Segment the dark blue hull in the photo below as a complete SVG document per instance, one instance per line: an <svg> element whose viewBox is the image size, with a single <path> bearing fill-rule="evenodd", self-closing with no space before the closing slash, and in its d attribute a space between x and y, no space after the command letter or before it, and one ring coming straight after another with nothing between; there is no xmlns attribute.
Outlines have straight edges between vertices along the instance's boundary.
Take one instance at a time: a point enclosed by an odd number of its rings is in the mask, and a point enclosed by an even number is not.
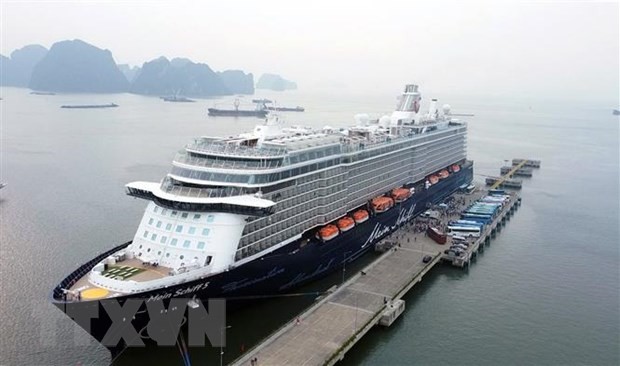
<svg viewBox="0 0 620 366"><path fill-rule="evenodd" d="M98 307L100 316L91 320L91 328L87 329L98 341L102 340L111 323L100 303L107 301L124 301L130 298L148 301L163 300L166 305L169 299L176 297L190 298L194 296L202 300L217 298L236 299L245 297L260 296L282 293L325 276L341 268L344 262L352 262L374 247L374 244L426 209L429 204L436 203L453 193L463 184L469 184L473 178L473 164L469 162L462 166L461 170L427 189L418 191L406 201L397 204L386 212L370 216L367 221L327 242L323 242L317 239L310 233L304 238L286 245L263 257L230 270L207 278L148 292L120 297L110 300L75 302L65 302L61 300L61 288L65 288L75 279L80 277L106 256L129 244L125 244L99 256L81 267L62 281L52 294L52 302L62 310L70 313L85 307ZM132 322L137 330L143 329L149 321L147 311L140 311Z"/></svg>

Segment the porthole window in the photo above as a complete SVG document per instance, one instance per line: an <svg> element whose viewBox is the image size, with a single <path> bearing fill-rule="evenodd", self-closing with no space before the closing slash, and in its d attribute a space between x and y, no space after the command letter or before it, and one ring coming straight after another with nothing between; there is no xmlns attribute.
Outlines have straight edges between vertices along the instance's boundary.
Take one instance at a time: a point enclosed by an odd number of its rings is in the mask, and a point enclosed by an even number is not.
<svg viewBox="0 0 620 366"><path fill-rule="evenodd" d="M166 253L166 257L169 257L170 255L170 253Z"/></svg>
<svg viewBox="0 0 620 366"><path fill-rule="evenodd" d="M147 252L150 252L151 250L151 248L149 248L148 247Z"/></svg>
<svg viewBox="0 0 620 366"><path fill-rule="evenodd" d="M184 255L180 255L179 259L182 259L180 260L184 259Z"/></svg>
<svg viewBox="0 0 620 366"><path fill-rule="evenodd" d="M160 251L159 250L157 254L158 256L161 255L162 252Z"/></svg>
<svg viewBox="0 0 620 366"><path fill-rule="evenodd" d="M139 249L142 249L143 245L141 243L139 246Z"/></svg>

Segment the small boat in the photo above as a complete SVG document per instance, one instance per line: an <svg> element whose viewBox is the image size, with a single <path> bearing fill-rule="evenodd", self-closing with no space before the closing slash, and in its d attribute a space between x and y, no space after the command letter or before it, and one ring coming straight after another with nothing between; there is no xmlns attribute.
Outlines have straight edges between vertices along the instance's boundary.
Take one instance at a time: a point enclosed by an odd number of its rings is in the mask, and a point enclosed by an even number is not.
<svg viewBox="0 0 620 366"><path fill-rule="evenodd" d="M111 104L93 105L62 105L61 108L72 109L88 109L107 108L114 108L118 107L118 105L114 103L109 103Z"/></svg>
<svg viewBox="0 0 620 366"><path fill-rule="evenodd" d="M438 229L434 227L430 226L429 226L427 230L427 233L429 237L439 244L445 244L447 239L447 238L446 234L442 232Z"/></svg>
<svg viewBox="0 0 620 366"><path fill-rule="evenodd" d="M451 166L452 172L455 173L460 171L460 166L457 164L455 164Z"/></svg>
<svg viewBox="0 0 620 366"><path fill-rule="evenodd" d="M160 97L163 101L170 102L185 103L189 103L194 102L196 101L185 97L177 96L173 96L175 95L171 96L168 96Z"/></svg>
<svg viewBox="0 0 620 366"><path fill-rule="evenodd" d="M449 174L448 170L444 169L445 170L440 171L438 174L439 179L444 179L448 177L449 175Z"/></svg>
<svg viewBox="0 0 620 366"><path fill-rule="evenodd" d="M392 189L391 195L395 202L399 203L404 201L408 199L411 195L411 191L409 189L405 188L397 188L393 190Z"/></svg>
<svg viewBox="0 0 620 366"><path fill-rule="evenodd" d="M377 213L381 213L386 211L393 207L394 203L393 199L389 197L388 197L383 196L372 199L371 203L372 207L376 214Z"/></svg>
<svg viewBox="0 0 620 366"><path fill-rule="evenodd" d="M436 184L439 180L439 178L435 175L431 175L429 178L430 183L432 184Z"/></svg>
<svg viewBox="0 0 620 366"><path fill-rule="evenodd" d="M332 224L329 224L319 229L318 234L317 234L319 238L325 241L329 241L329 240L333 239L339 235L339 231L337 226Z"/></svg>
<svg viewBox="0 0 620 366"><path fill-rule="evenodd" d="M359 224L360 224L368 220L369 216L368 212L365 210L361 209L359 210L358 210L353 213L353 217L356 223Z"/></svg>
<svg viewBox="0 0 620 366"><path fill-rule="evenodd" d="M347 216L345 216L337 221L337 225L341 232L345 232L350 230L350 229L354 228L355 224L355 222L351 217Z"/></svg>
<svg viewBox="0 0 620 366"><path fill-rule="evenodd" d="M292 107L276 107L270 106L265 108L268 110L273 111L296 112L304 112L305 110L306 109L300 106Z"/></svg>
<svg viewBox="0 0 620 366"><path fill-rule="evenodd" d="M51 92L37 91L33 91L29 93L32 95L55 95L55 93Z"/></svg>

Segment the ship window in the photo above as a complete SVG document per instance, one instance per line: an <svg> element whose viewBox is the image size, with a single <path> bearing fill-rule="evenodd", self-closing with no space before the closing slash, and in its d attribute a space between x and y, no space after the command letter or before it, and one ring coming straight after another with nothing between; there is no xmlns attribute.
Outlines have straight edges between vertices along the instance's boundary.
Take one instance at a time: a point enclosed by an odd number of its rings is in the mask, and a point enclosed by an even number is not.
<svg viewBox="0 0 620 366"><path fill-rule="evenodd" d="M170 253L166 253L166 257L169 257L170 255Z"/></svg>
<svg viewBox="0 0 620 366"><path fill-rule="evenodd" d="M159 228L161 227L162 223L162 221L158 221L156 227Z"/></svg>
<svg viewBox="0 0 620 366"><path fill-rule="evenodd" d="M159 250L157 254L158 256L161 255L162 252L160 251Z"/></svg>
<svg viewBox="0 0 620 366"><path fill-rule="evenodd" d="M212 256L207 256L206 263L205 261L206 265L209 265L210 264L212 260Z"/></svg>
<svg viewBox="0 0 620 366"><path fill-rule="evenodd" d="M171 222L170 224L169 222L166 226L166 230L171 230L172 226Z"/></svg>
<svg viewBox="0 0 620 366"><path fill-rule="evenodd" d="M177 225L176 230L176 232L180 232L178 233L182 232L183 228L183 226L181 225Z"/></svg>
<svg viewBox="0 0 620 366"><path fill-rule="evenodd" d="M147 238L149 234L149 231L144 231L143 236L145 238Z"/></svg>
<svg viewBox="0 0 620 366"><path fill-rule="evenodd" d="M197 246L197 249L204 249L205 245L205 242L199 242Z"/></svg>
<svg viewBox="0 0 620 366"><path fill-rule="evenodd" d="M180 255L179 259L182 259L180 260L184 259L184 255Z"/></svg>
<svg viewBox="0 0 620 366"><path fill-rule="evenodd" d="M208 236L210 231L210 229L208 228L204 228L202 231L202 235L204 236Z"/></svg>
<svg viewBox="0 0 620 366"><path fill-rule="evenodd" d="M171 215L174 216L175 216L179 213L176 211L172 211Z"/></svg>
<svg viewBox="0 0 620 366"><path fill-rule="evenodd" d="M147 252L150 252L151 250L151 248L149 248L148 247Z"/></svg>
<svg viewBox="0 0 620 366"><path fill-rule="evenodd" d="M144 246L142 245L143 244L139 245L139 249L140 249Z"/></svg>
<svg viewBox="0 0 620 366"><path fill-rule="evenodd" d="M213 222L214 220L214 215L208 215L207 218L207 222Z"/></svg>
<svg viewBox="0 0 620 366"><path fill-rule="evenodd" d="M195 234L196 228L194 227L190 227L189 230L189 232L187 233L191 234Z"/></svg>
<svg viewBox="0 0 620 366"><path fill-rule="evenodd" d="M182 213L181 217L183 218L187 218L188 217L188 213L187 212L183 212L185 213Z"/></svg>
<svg viewBox="0 0 620 366"><path fill-rule="evenodd" d="M154 241L155 241L157 237L157 233L156 235L155 233L151 235L151 240Z"/></svg>
<svg viewBox="0 0 620 366"><path fill-rule="evenodd" d="M176 245L178 241L176 238L173 238L170 243L170 245L175 246L176 246Z"/></svg>
<svg viewBox="0 0 620 366"><path fill-rule="evenodd" d="M194 220L196 220L200 219L201 215L199 214L194 214Z"/></svg>
<svg viewBox="0 0 620 366"><path fill-rule="evenodd" d="M158 206L154 206L153 212L154 211L156 214L158 211Z"/></svg>
<svg viewBox="0 0 620 366"><path fill-rule="evenodd" d="M184 249L185 248L189 248L191 243L189 240L185 240L183 244Z"/></svg>
<svg viewBox="0 0 620 366"><path fill-rule="evenodd" d="M167 214L167 209L162 209L162 213L160 214L165 215Z"/></svg>
<svg viewBox="0 0 620 366"><path fill-rule="evenodd" d="M160 243L165 244L167 240L167 236L162 236L160 242Z"/></svg>
<svg viewBox="0 0 620 366"><path fill-rule="evenodd" d="M154 221L153 217L152 219L151 217L148 222L149 225L152 225Z"/></svg>

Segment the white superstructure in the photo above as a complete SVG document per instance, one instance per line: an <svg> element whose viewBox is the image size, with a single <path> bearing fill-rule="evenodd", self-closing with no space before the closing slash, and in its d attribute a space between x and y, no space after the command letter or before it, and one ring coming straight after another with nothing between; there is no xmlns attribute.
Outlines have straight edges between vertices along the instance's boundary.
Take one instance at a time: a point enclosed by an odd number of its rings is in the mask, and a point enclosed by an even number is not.
<svg viewBox="0 0 620 366"><path fill-rule="evenodd" d="M228 138L214 137L200 137L189 144L174 158L172 170L160 183L136 182L126 185L128 194L150 200L131 244L111 262L130 260L154 266L167 275L142 281L106 276L106 271L97 265L91 274L91 284L119 293L140 291L218 273L258 258L301 237L302 233L335 220L368 201L372 197L395 187L421 181L430 174L465 161L466 145L466 125L440 112L434 99L427 114L420 113L421 96L416 85L407 85L395 112L374 122L361 115L356 116L357 125L344 129L326 128L319 130L302 127L286 127L274 117L251 132Z"/></svg>

